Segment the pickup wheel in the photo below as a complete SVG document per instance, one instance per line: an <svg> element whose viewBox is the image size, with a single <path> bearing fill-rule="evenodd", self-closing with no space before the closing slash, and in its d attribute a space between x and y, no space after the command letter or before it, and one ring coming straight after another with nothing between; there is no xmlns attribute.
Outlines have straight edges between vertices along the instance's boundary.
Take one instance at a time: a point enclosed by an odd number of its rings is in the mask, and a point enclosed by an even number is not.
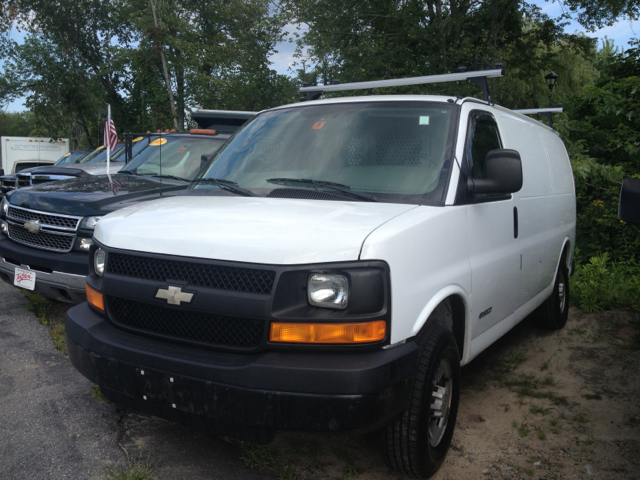
<svg viewBox="0 0 640 480"><path fill-rule="evenodd" d="M567 321L569 308L569 281L568 270L563 260L558 269L552 295L534 312L535 323L541 328L558 330L564 327Z"/></svg>
<svg viewBox="0 0 640 480"><path fill-rule="evenodd" d="M439 469L449 449L455 425L459 401L460 363L458 349L452 333L441 326L431 325L426 328L419 339L419 353L416 373L410 400L398 419L390 423L381 433L383 446L389 466L400 473L418 478L429 478Z"/></svg>

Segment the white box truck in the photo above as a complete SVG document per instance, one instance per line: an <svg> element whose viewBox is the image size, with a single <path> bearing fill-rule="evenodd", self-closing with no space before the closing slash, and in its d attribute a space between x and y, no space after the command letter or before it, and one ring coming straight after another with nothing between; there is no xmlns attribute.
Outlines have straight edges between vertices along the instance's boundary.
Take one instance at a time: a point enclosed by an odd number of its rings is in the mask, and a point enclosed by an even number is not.
<svg viewBox="0 0 640 480"><path fill-rule="evenodd" d="M21 137L1 136L0 141L1 162L0 165L0 175L15 173L21 170L28 168L52 164L58 160L70 150L70 146L69 139L65 138L52 141L52 139L44 137Z"/></svg>

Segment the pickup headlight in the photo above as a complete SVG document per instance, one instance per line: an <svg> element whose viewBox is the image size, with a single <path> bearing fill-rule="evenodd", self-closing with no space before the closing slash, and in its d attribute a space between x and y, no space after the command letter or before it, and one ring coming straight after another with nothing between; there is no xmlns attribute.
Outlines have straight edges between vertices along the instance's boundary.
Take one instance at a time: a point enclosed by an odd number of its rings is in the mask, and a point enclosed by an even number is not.
<svg viewBox="0 0 640 480"><path fill-rule="evenodd" d="M84 218L81 225L81 228L84 228L93 230L98 222L101 218L101 216L90 216Z"/></svg>
<svg viewBox="0 0 640 480"><path fill-rule="evenodd" d="M311 274L308 280L307 290L309 303L314 306L319 307L337 309L341 310L346 308L348 304L348 281L345 276L333 274Z"/></svg>
<svg viewBox="0 0 640 480"><path fill-rule="evenodd" d="M4 197L2 201L2 213L5 217L7 215L9 206L9 203L6 197Z"/></svg>
<svg viewBox="0 0 640 480"><path fill-rule="evenodd" d="M94 254L93 265L95 274L99 277L103 277L104 273L106 261L106 252L100 249L97 249Z"/></svg>

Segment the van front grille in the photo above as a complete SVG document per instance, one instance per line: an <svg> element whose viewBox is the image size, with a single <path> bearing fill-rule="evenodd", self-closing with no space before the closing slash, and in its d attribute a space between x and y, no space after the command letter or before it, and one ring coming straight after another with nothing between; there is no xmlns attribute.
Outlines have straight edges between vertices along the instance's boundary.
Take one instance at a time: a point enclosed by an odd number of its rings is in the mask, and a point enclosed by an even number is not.
<svg viewBox="0 0 640 480"><path fill-rule="evenodd" d="M109 253L107 263L107 272L118 275L162 282L172 281L183 282L190 286L200 287L238 292L270 295L275 278L275 271L250 268L236 267L182 260L164 259L138 256L116 253Z"/></svg>
<svg viewBox="0 0 640 480"><path fill-rule="evenodd" d="M254 348L260 345L265 331L265 320L260 319L235 317L183 310L178 307L169 307L146 304L107 295L107 306L110 319L117 325L134 329L141 332L201 344L241 348Z"/></svg>

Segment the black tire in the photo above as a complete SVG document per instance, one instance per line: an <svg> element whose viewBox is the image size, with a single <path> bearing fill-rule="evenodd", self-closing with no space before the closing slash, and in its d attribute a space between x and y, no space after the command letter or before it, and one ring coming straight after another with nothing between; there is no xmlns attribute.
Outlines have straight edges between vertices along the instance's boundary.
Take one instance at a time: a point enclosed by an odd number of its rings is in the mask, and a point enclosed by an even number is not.
<svg viewBox="0 0 640 480"><path fill-rule="evenodd" d="M426 327L418 341L419 348L418 363L410 400L399 418L391 423L381 431L382 446L389 466L402 474L419 478L428 478L438 470L445 458L450 446L456 420L459 402L460 362L458 349L453 335L449 330L437 325L431 325ZM439 409L431 408L437 403L446 407ZM438 421L438 413L447 408ZM443 400L437 402L439 395L444 395Z"/></svg>
<svg viewBox="0 0 640 480"><path fill-rule="evenodd" d="M534 312L534 317L536 325L540 328L558 330L564 327L567 321L569 308L569 281L568 270L563 259L559 266L552 295Z"/></svg>

